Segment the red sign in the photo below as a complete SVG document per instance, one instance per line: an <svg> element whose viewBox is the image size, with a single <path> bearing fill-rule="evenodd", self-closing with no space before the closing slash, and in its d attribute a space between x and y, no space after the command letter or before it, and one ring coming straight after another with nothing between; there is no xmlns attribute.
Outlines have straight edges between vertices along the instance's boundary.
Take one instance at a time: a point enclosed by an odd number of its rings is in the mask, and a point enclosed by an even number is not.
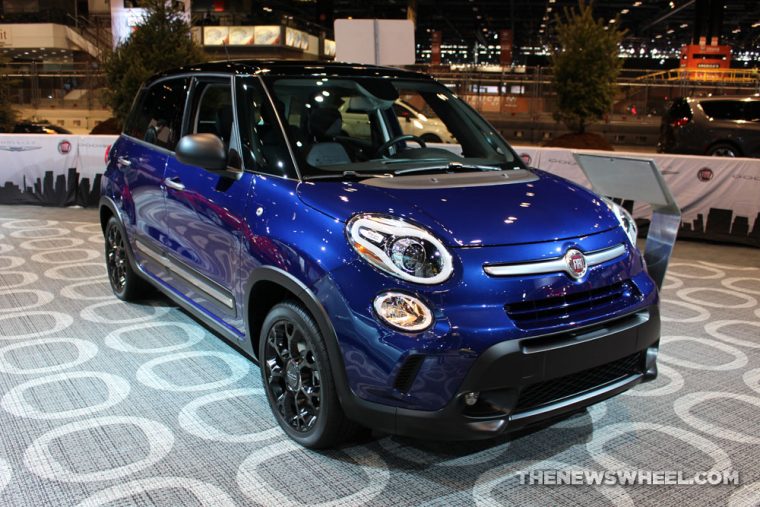
<svg viewBox="0 0 760 507"><path fill-rule="evenodd" d="M508 29L500 30L500 64L503 66L511 66L512 62L513 54L513 31Z"/></svg>
<svg viewBox="0 0 760 507"><path fill-rule="evenodd" d="M681 53L681 68L690 69L730 69L731 49L729 45L702 45L690 44L682 46Z"/></svg>
<svg viewBox="0 0 760 507"><path fill-rule="evenodd" d="M442 31L433 31L431 34L431 65L441 65L441 53Z"/></svg>

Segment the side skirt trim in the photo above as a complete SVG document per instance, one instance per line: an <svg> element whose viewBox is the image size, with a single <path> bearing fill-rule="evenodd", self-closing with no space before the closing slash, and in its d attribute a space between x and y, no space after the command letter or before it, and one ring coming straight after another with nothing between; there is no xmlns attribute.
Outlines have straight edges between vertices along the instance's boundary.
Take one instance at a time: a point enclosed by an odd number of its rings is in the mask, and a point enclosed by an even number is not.
<svg viewBox="0 0 760 507"><path fill-rule="evenodd" d="M198 289L230 309L235 310L235 300L232 294L228 291L219 287L215 287L215 283L210 281L206 281L202 275L191 272L192 268L180 265L180 263L160 253L138 240L135 242L137 248L141 253L150 258Z"/></svg>

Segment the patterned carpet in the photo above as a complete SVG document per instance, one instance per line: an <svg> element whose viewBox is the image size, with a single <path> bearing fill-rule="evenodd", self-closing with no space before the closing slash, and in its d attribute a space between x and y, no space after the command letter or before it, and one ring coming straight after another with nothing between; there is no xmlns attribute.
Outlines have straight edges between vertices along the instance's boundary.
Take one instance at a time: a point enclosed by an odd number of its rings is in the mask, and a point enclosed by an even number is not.
<svg viewBox="0 0 760 507"><path fill-rule="evenodd" d="M111 296L102 259L102 238L93 210L66 210L0 206L0 506L135 505L239 505L369 505L378 506L441 505L637 505L760 505L760 250L679 242L663 296L664 329L658 380L550 426L493 442L458 444L431 443L378 435L338 451L316 452L300 449L283 436L267 408L256 367L163 297L130 306ZM686 476L702 470L739 470L741 486L558 486L520 485L518 472L537 470L681 470Z"/></svg>

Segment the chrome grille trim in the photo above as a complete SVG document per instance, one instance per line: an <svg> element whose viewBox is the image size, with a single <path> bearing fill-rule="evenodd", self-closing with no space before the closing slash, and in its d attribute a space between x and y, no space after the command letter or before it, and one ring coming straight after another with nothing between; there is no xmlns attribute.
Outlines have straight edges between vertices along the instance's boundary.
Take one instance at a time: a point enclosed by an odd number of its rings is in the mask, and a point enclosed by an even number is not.
<svg viewBox="0 0 760 507"><path fill-rule="evenodd" d="M569 267L563 257L550 260L516 264L491 264L482 266L484 270L488 275L495 276L515 276L554 273L564 272L572 275ZM584 254L586 261L586 265L590 267L622 257L626 252L626 248L624 244L620 244L612 247Z"/></svg>

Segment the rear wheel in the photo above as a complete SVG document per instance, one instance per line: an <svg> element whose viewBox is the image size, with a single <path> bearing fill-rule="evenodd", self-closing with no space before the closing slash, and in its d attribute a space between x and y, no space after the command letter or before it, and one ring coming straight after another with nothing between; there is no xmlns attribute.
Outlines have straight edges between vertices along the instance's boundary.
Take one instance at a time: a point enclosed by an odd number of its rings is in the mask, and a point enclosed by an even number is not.
<svg viewBox="0 0 760 507"><path fill-rule="evenodd" d="M110 284L115 295L122 300L131 301L138 299L145 294L146 284L132 268L128 256L126 248L126 240L119 222L115 217L111 217L107 223L105 231L105 254L107 271Z"/></svg>
<svg viewBox="0 0 760 507"><path fill-rule="evenodd" d="M345 416L339 402L324 341L315 322L302 306L293 302L285 302L274 306L264 321L259 342L259 355L262 379L273 414L284 431L294 440L303 446L316 449L332 447L354 436L359 427Z"/></svg>
<svg viewBox="0 0 760 507"><path fill-rule="evenodd" d="M717 143L709 148L707 154L711 156L726 157L738 157L741 155L738 149L734 145L727 143Z"/></svg>

